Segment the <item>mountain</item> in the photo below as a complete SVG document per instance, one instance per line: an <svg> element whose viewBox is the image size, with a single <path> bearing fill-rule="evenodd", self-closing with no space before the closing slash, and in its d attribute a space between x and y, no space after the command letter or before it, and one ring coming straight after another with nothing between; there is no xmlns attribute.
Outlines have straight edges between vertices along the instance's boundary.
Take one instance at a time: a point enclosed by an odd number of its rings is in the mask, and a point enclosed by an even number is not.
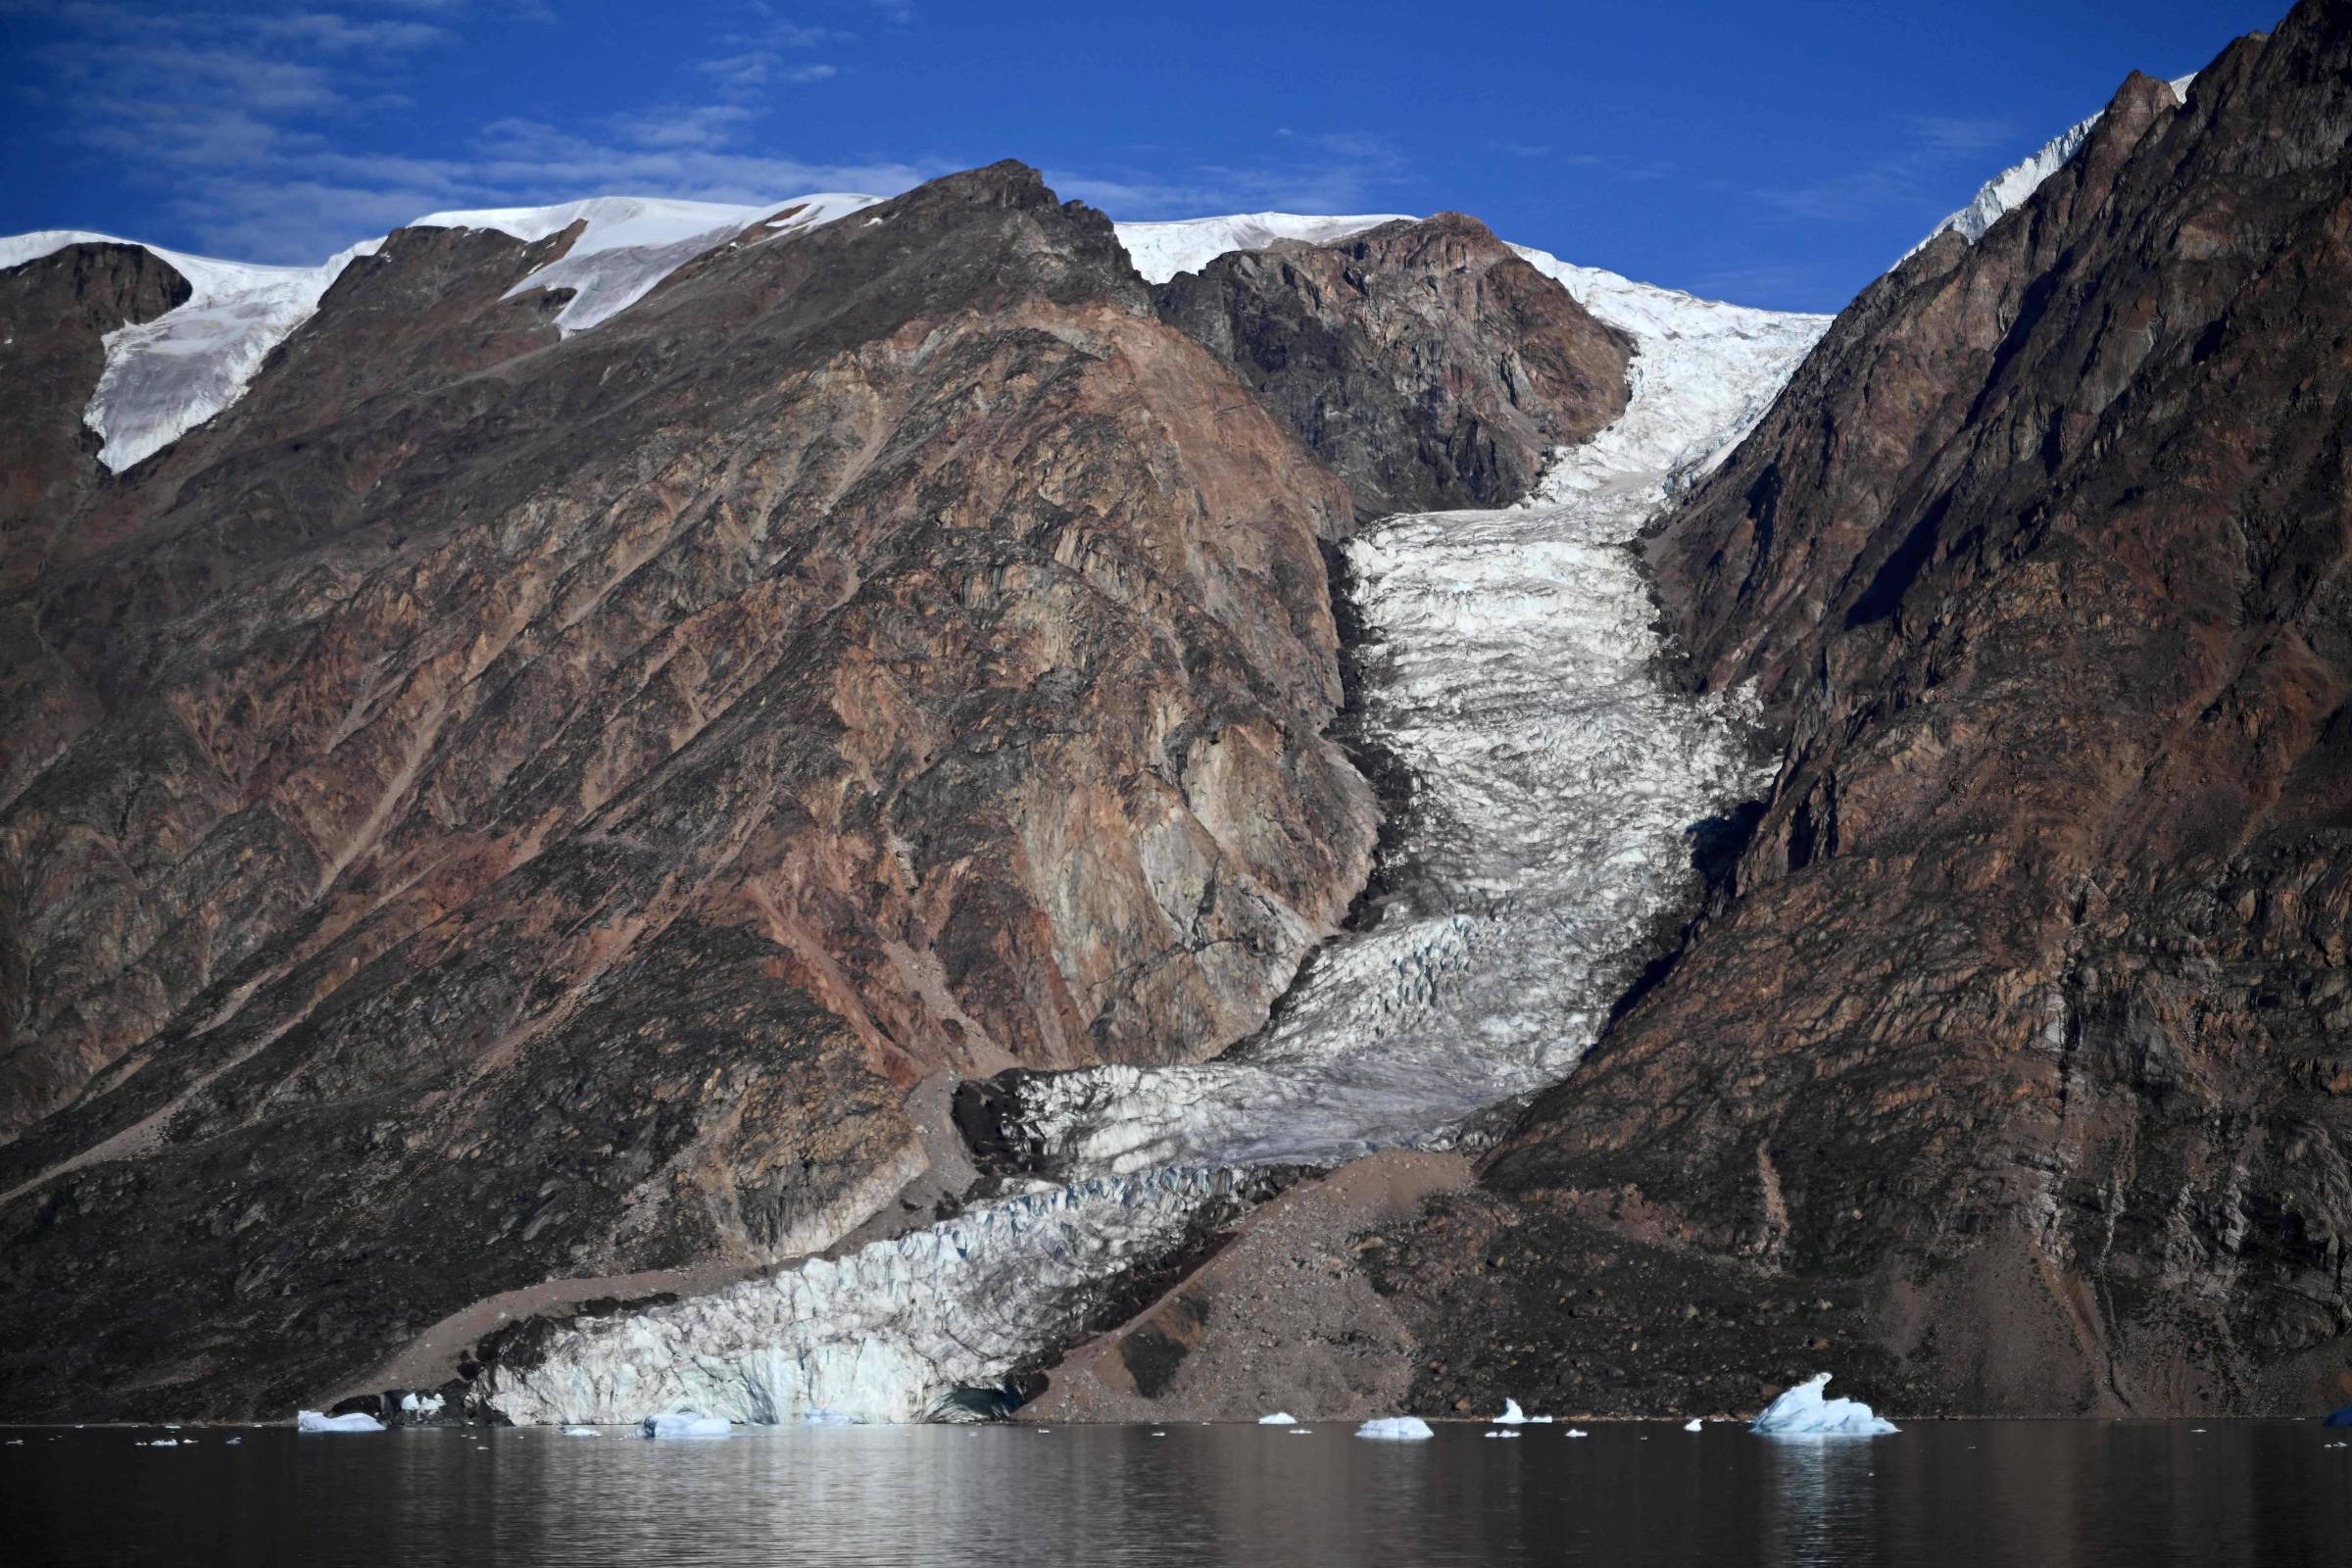
<svg viewBox="0 0 2352 1568"><path fill-rule="evenodd" d="M10 519L0 793L0 1303L14 1414L256 1413L320 1395L406 1354L443 1381L506 1309L705 1287L956 1212L972 1175L945 1113L955 1084L1004 1069L1190 1061L1248 1036L1367 881L1376 803L1335 737L1345 694L1324 552L1349 528L1348 491L1219 362L1161 319L1111 224L1008 163L894 198L813 197L756 211L609 198L551 210L436 214L302 277L300 308L249 314L261 282L117 241L36 235L9 252L10 416L51 478ZM1557 287L1547 306L1479 344L1547 358L1606 335ZM1424 344L1358 336L1335 375L1438 375ZM116 473L76 418L133 406L153 451ZM1572 440L1606 416L1535 390L1531 417ZM153 369L155 353L205 367L202 398ZM1451 254L1412 252L1382 274L1446 276Z"/></svg>

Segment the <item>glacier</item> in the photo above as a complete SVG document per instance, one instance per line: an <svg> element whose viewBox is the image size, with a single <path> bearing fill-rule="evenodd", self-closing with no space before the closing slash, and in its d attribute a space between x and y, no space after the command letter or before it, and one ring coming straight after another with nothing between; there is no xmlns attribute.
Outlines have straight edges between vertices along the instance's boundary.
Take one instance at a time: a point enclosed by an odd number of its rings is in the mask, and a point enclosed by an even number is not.
<svg viewBox="0 0 2352 1568"><path fill-rule="evenodd" d="M1868 1403L1844 1398L1825 1399L1823 1393L1833 1376L1825 1371L1778 1396L1755 1420L1749 1430L1758 1435L1778 1437L1868 1437L1896 1434L1899 1429L1875 1413Z"/></svg>
<svg viewBox="0 0 2352 1568"><path fill-rule="evenodd" d="M1261 213L1165 221L1121 222L1113 227L1137 271L1155 286L1183 271L1197 271L1227 252L1262 249L1279 240L1297 240L1316 244L1329 244L1391 221L1412 220L1409 215L1393 214L1322 217L1276 213Z"/></svg>
<svg viewBox="0 0 2352 1568"><path fill-rule="evenodd" d="M823 1406L874 1421L923 1420L955 1389L994 1385L1077 1335L1122 1273L1152 1264L1254 1201L1248 1172L1335 1165L1378 1148L1443 1145L1477 1111L1558 1079L1595 1039L1653 928L1691 895L1690 827L1762 789L1767 775L1742 741L1739 698L1694 699L1668 691L1634 538L1668 498L1715 464L1761 414L1829 319L1722 305L1520 251L1637 345L1627 413L1590 442L1558 452L1538 494L1511 508L1389 517L1347 546L1372 644L1364 693L1368 728L1422 781L1390 906L1374 924L1326 944L1264 1037L1207 1063L1158 1069L1107 1066L1029 1080L1018 1091L1022 1131L1050 1148L1058 1176L945 1221L680 1301L560 1324L531 1365L489 1368L482 1396L516 1422L614 1422L679 1406L762 1424ZM1193 255L1170 239L1160 260Z"/></svg>

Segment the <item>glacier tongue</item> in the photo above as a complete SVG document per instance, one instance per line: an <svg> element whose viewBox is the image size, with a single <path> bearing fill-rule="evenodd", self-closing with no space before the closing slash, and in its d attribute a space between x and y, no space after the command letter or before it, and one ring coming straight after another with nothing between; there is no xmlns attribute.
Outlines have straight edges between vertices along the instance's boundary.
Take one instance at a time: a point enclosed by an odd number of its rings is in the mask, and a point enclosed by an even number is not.
<svg viewBox="0 0 2352 1568"><path fill-rule="evenodd" d="M1510 509L1391 517L1349 546L1379 662L1366 691L1370 726L1421 781L1400 907L1321 953L1271 1034L1249 1051L1193 1067L1102 1067L1026 1082L1026 1124L1066 1165L1071 1184L985 1203L935 1226L673 1304L560 1326L532 1366L493 1366L483 1392L516 1421L622 1421L675 1406L766 1423L822 1406L875 1421L922 1419L953 1387L994 1383L1080 1331L1119 1274L1163 1257L1249 1203L1248 1166L1337 1163L1381 1147L1441 1141L1471 1112L1560 1077L1594 1039L1652 924L1690 892L1689 828L1765 782L1740 749L1729 704L1670 694L1653 668L1659 647L1632 539L1676 486L1719 458L1756 417L1828 321L1716 304L1522 251L1601 318L1637 338L1632 407L1594 440L1560 453L1538 497Z"/></svg>

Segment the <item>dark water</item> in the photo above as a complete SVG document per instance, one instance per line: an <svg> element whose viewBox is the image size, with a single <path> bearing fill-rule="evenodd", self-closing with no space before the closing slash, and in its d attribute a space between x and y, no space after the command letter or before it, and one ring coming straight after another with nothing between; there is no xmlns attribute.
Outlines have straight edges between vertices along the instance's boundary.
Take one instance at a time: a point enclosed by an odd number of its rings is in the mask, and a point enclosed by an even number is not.
<svg viewBox="0 0 2352 1568"><path fill-rule="evenodd" d="M1920 1423L1880 1441L1772 1442L1724 1425L1693 1436L1660 1424L1591 1424L1585 1441L1540 1426L1507 1443L1453 1427L1419 1445L1359 1441L1342 1424L1300 1437L1259 1427L1081 1428L885 1428L749 1430L714 1444L566 1438L547 1430L297 1436L289 1430L188 1429L192 1447L134 1447L157 1431L15 1429L0 1434L0 1561L16 1564L133 1563L663 1564L1415 1564L1555 1562L1609 1564L2278 1564L2352 1562L2352 1452L2315 1423Z"/></svg>

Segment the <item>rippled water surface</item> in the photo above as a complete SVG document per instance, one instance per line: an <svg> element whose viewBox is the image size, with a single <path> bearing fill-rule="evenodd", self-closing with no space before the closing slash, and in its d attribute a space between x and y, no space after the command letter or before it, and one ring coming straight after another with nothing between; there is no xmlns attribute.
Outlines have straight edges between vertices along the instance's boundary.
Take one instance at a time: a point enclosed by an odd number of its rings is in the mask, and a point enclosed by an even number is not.
<svg viewBox="0 0 2352 1568"><path fill-rule="evenodd" d="M1769 1442L1727 1424L1691 1436L1666 1424L1589 1423L1587 1440L1540 1426L1507 1443L1458 1425L1420 1445L1360 1442L1341 1423L1301 1436L1251 1427L757 1429L712 1444L568 1438L544 1429L300 1437L287 1430L187 1429L179 1448L133 1446L159 1431L13 1429L0 1450L0 1553L12 1563L920 1564L1446 1564L1542 1562L1705 1564L2280 1564L2352 1561L2352 1453L2315 1423L1921 1423L1880 1441Z"/></svg>

